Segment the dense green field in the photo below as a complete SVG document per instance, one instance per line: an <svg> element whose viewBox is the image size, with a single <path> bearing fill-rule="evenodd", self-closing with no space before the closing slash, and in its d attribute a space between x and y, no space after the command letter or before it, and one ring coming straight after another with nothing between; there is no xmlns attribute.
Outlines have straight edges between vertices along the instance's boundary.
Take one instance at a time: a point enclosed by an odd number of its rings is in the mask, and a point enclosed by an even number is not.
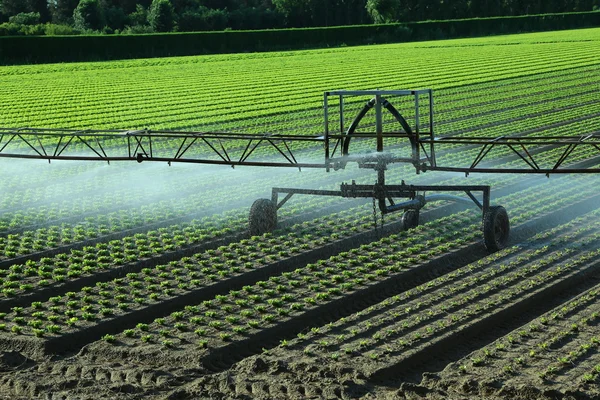
<svg viewBox="0 0 600 400"><path fill-rule="evenodd" d="M336 172L175 165L22 161L0 160L0 344L4 368L0 375L0 393L10 396L54 398L342 398L412 396L476 398L488 397L536 399L555 394L593 397L599 393L600 358L597 350L600 177L576 175L545 178L514 175L469 176L429 172L416 176L411 166L394 166L388 173L388 183L491 184L494 204L503 204L511 215L511 246L491 255L482 246L480 211L439 201L424 208L419 227L404 231L396 214L374 221L371 201L295 196L279 212L279 226L273 232L251 237L247 231L248 208L256 198L268 197L272 186L337 189L342 181L374 182L373 172L352 167ZM0 68L0 127L213 130L258 133L322 134L323 91L339 89L434 89L437 134L463 136L581 136L600 132L600 29L404 44L278 53L246 54ZM468 166L480 149L459 145L440 152L438 162ZM523 162L508 148L490 152L490 166L513 167ZM552 164L561 150L550 147L535 150L539 165ZM597 149L579 147L567 162L595 161ZM321 147L307 147L304 154L321 156ZM363 103L348 103L348 110L357 111ZM357 150L374 150L357 142Z"/></svg>
<svg viewBox="0 0 600 400"><path fill-rule="evenodd" d="M266 122L294 117L293 113L315 111L314 118L319 118L323 91L339 89L386 89L429 88L437 90L573 68L597 65L600 42L600 29L587 29L565 32L516 35L478 39L345 48L281 53L267 53L190 57L95 63L58 64L35 66L1 67L0 72L0 125L11 127L31 126L35 127L102 128L130 129L148 127L155 129L195 129L218 126L232 120L241 128L260 131L260 127L253 127L254 120L259 117Z"/></svg>

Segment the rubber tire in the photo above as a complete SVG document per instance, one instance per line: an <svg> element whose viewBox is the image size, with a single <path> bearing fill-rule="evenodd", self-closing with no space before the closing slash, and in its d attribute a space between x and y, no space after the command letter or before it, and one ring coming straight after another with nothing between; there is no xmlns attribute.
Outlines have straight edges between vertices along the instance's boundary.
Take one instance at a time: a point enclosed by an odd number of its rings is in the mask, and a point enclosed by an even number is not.
<svg viewBox="0 0 600 400"><path fill-rule="evenodd" d="M483 219L483 224L484 244L488 251L493 252L499 251L507 246L510 232L510 224L508 215L505 208L501 206L491 206Z"/></svg>
<svg viewBox="0 0 600 400"><path fill-rule="evenodd" d="M251 236L258 236L274 230L277 225L277 208L275 203L269 199L258 199L251 206L249 214L249 232Z"/></svg>
<svg viewBox="0 0 600 400"><path fill-rule="evenodd" d="M409 209L410 210L406 210L402 216L402 225L404 230L407 230L415 228L419 225L419 210Z"/></svg>

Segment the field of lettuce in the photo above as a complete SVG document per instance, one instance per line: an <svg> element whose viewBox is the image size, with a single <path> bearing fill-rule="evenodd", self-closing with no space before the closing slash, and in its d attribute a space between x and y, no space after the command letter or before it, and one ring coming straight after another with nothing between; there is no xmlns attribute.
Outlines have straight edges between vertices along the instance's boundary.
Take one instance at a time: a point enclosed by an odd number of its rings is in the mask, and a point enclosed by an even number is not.
<svg viewBox="0 0 600 400"><path fill-rule="evenodd" d="M470 175L429 172L415 176L413 167L398 165L387 171L387 184L492 184L492 203L505 206L512 222L510 246L490 255L482 244L480 211L472 207L439 201L424 208L418 228L403 231L400 215L374 216L371 201L295 195L279 212L278 228L259 237L248 234L248 210L255 199L270 196L271 187L338 189L341 182L373 183L374 172L352 166L338 172L188 165L22 161L2 158L0 162L0 398L246 399L363 398L500 398L504 399L595 398L600 395L600 176ZM323 133L322 92L339 89L434 89L437 136L577 136L600 133L600 29L582 30L417 43L290 52L4 67L0 67L0 126L87 129L161 129L317 135ZM438 164L469 165L480 148L455 146L439 151ZM496 167L511 167L523 162L509 149L497 149L487 157ZM597 149L579 148L572 153L569 163L600 167ZM554 161L563 149L544 147L535 150L539 163ZM321 157L323 149L312 145L302 151Z"/></svg>

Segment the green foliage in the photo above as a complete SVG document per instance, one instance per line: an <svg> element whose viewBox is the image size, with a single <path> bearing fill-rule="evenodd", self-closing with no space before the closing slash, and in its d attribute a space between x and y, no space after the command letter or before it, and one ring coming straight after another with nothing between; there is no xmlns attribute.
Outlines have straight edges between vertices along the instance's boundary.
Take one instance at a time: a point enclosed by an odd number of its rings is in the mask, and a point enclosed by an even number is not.
<svg viewBox="0 0 600 400"><path fill-rule="evenodd" d="M154 32L168 32L172 30L175 24L175 15L173 6L169 0L153 0L148 13L148 21L150 26Z"/></svg>
<svg viewBox="0 0 600 400"><path fill-rule="evenodd" d="M107 334L102 337L103 340L109 343L113 343L117 340L116 339L114 335Z"/></svg>
<svg viewBox="0 0 600 400"><path fill-rule="evenodd" d="M294 27L306 26L310 25L311 19L311 5L314 9L316 4L316 0L272 0L276 10L284 16L289 26Z"/></svg>
<svg viewBox="0 0 600 400"><path fill-rule="evenodd" d="M27 13L20 13L9 17L9 22L13 24L22 25L38 25L41 21L41 17L39 12L31 12Z"/></svg>
<svg viewBox="0 0 600 400"><path fill-rule="evenodd" d="M73 13L75 9L79 3L79 0L54 0L49 3L50 12L52 16L52 22L62 24L71 24L72 22Z"/></svg>
<svg viewBox="0 0 600 400"><path fill-rule="evenodd" d="M384 23L388 23L396 21L399 19L401 8L400 0L367 0L366 5L366 10L376 24Z"/></svg>
<svg viewBox="0 0 600 400"><path fill-rule="evenodd" d="M116 29L121 31L126 25L129 21L129 17L121 7L113 6L102 9L102 14L104 18L104 24L112 30Z"/></svg>
<svg viewBox="0 0 600 400"><path fill-rule="evenodd" d="M148 20L148 12L146 8L140 4L136 4L136 6L135 11L134 11L128 15L129 22L130 22L132 26L142 26L147 24Z"/></svg>
<svg viewBox="0 0 600 400"><path fill-rule="evenodd" d="M216 9L209 9L205 7L200 7L199 9L186 11L181 14L178 19L178 26L180 31L190 32L197 31L201 31L224 30L228 24L228 14L226 10Z"/></svg>
<svg viewBox="0 0 600 400"><path fill-rule="evenodd" d="M40 20L33 25L46 22L78 28L85 32L90 29L105 33L147 33L150 28L153 32L172 31L195 31L231 29L244 30L275 29L289 27L315 27L360 25L371 22L382 23L393 21L421 21L478 18L502 16L532 15L546 13L585 12L599 9L599 0L585 0L556 2L524 1L520 2L512 1L501 2L456 0L452 1L434 0L326 0L282 0L260 1L224 0L171 0L172 17L166 25L148 27L147 7L151 7L151 0L98 0L100 12L105 25L92 26L74 18L74 12L81 4L80 0L0 0L0 23L21 14L38 14ZM17 27L13 29L23 34L44 34L44 29L25 31ZM24 24L20 17L10 23L17 25L32 25L30 21ZM440 36L444 34L442 29L431 31L432 36Z"/></svg>
<svg viewBox="0 0 600 400"><path fill-rule="evenodd" d="M336 27L313 29L207 32L200 33L110 36L90 36L78 38L66 37L38 38L0 38L3 52L1 63L81 61L88 59L103 60L119 58L132 58L231 52L243 52L314 47L394 42L470 36L476 36L542 30L566 29L600 25L600 12L565 14L448 21L432 21L416 23ZM26 34L19 25L0 23L0 36ZM154 28L135 25L124 29L124 33L145 33ZM59 29L36 25L29 28L43 27L40 34L45 33L44 29Z"/></svg>
<svg viewBox="0 0 600 400"><path fill-rule="evenodd" d="M80 0L80 1L73 14L74 26L76 29L83 30L100 30L102 27L104 22L102 13L99 5L98 0Z"/></svg>

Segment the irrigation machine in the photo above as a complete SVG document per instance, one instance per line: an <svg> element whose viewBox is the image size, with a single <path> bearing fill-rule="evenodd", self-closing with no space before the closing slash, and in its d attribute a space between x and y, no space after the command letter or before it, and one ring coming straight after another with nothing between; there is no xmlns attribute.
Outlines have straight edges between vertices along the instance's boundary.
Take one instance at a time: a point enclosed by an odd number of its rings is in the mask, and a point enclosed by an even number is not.
<svg viewBox="0 0 600 400"><path fill-rule="evenodd" d="M599 173L592 163L569 163L568 159L577 147L592 147L600 153L600 134L577 136L546 137L505 135L497 137L468 137L459 133L436 137L434 133L434 106L432 89L410 90L327 91L323 99L324 133L319 135L275 134L266 133L190 132L148 130L125 131L13 128L0 128L0 157L53 160L138 161L178 162L238 166L316 168L331 171L343 169L352 162L360 168L373 170L377 180L371 184L341 183L339 190L274 187L270 199L258 199L251 206L249 216L249 230L251 234L260 234L273 230L277 224L277 212L293 195L309 195L372 199L382 215L402 211L402 227L409 229L418 226L420 210L429 202L443 200L473 204L482 211L483 242L489 251L497 251L507 245L510 227L508 214L502 206L490 204L490 185L418 185L386 183L386 174L392 165L401 163L411 165L417 174L428 171L458 172L467 175L474 173L528 173L548 175L558 173ZM447 153L469 150L474 157L469 166L438 166L435 149L443 145ZM502 146L509 149L520 166L508 168L484 165L491 151ZM538 154L552 148L561 148L550 164L538 162ZM320 144L324 150L324 159L314 159L314 151L308 151ZM455 193L464 193L463 198Z"/></svg>

